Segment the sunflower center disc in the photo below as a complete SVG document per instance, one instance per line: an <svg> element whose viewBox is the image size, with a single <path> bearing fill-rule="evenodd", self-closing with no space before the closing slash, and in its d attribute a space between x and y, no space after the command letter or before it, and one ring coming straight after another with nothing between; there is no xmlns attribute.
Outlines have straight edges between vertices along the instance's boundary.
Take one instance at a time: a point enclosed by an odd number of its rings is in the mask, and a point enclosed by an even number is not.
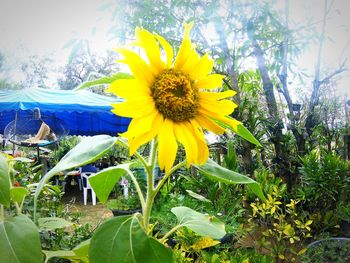
<svg viewBox="0 0 350 263"><path fill-rule="evenodd" d="M199 103L198 100L198 89L194 88L189 77L185 74L177 70L173 69L168 69L159 74L151 88L152 96L155 102L156 107L165 117L170 119L176 122L181 122L193 118L197 113Z"/></svg>

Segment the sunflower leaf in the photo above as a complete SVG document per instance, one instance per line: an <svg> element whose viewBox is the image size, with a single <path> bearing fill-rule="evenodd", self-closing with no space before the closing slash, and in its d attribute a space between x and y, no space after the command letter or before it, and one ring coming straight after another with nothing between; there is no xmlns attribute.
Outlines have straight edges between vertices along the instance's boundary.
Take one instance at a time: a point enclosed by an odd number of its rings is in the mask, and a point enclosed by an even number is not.
<svg viewBox="0 0 350 263"><path fill-rule="evenodd" d="M39 233L37 228L35 224L26 216L21 214L17 216L13 217L6 218L4 221L0 221L0 256L1 262L5 262L9 263L16 262L43 262Z"/></svg>
<svg viewBox="0 0 350 263"><path fill-rule="evenodd" d="M129 74L125 73L117 73L111 76L107 76L94 80L90 81L86 81L76 88L73 90L79 90L95 86L100 85L105 85L110 84L114 81L118 79L124 79L131 78L133 77Z"/></svg>
<svg viewBox="0 0 350 263"><path fill-rule="evenodd" d="M196 233L202 236L208 236L214 239L220 239L226 234L225 227L224 223L222 222L214 216L211 216L200 213L187 207L182 206L180 207L173 207L171 210L172 213L175 214L179 222L179 225L184 226L190 229Z"/></svg>
<svg viewBox="0 0 350 263"><path fill-rule="evenodd" d="M113 189L115 185L121 177L127 175L127 170L128 172L130 165L133 163L124 163L126 164L121 164L116 166L110 167L107 168L89 177L89 182L94 190L99 200L103 203L105 203L108 199L109 195Z"/></svg>
<svg viewBox="0 0 350 263"><path fill-rule="evenodd" d="M206 164L202 165L194 165L198 170L206 176L214 180L228 184L247 184L247 185L258 197L264 201L266 200L266 199L261 188L259 183L248 177L239 173L229 170L219 165L215 162L213 160L209 159Z"/></svg>
<svg viewBox="0 0 350 263"><path fill-rule="evenodd" d="M91 263L101 263L124 262L136 263L137 262L151 263L162 262L173 262L173 255L172 251L152 237L148 236L140 224L139 218L140 214L135 214L131 216L121 216L115 217L104 222L95 232L91 240L89 251L89 258Z"/></svg>

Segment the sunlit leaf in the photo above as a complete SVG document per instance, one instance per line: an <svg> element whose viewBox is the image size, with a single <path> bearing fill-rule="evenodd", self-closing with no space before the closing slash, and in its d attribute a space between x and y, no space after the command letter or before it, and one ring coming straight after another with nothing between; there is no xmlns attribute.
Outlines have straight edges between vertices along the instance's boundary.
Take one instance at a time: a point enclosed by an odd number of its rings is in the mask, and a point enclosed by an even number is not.
<svg viewBox="0 0 350 263"><path fill-rule="evenodd" d="M111 167L110 167L99 172L94 175L89 177L89 182L94 190L99 200L103 203L107 201L110 194L116 184L120 179L123 176L125 176L130 167L131 163L124 163L126 164L121 164L117 166Z"/></svg>
<svg viewBox="0 0 350 263"><path fill-rule="evenodd" d="M171 212L175 214L178 220L178 224L182 226L187 227L196 233L203 236L208 236L215 239L220 239L226 234L225 227L224 223L222 222L214 216L206 215L195 211L187 207L182 206L180 207L175 207L171 209Z"/></svg>
<svg viewBox="0 0 350 263"><path fill-rule="evenodd" d="M110 84L114 81L118 79L124 79L131 78L133 77L129 74L125 73L116 73L115 75L103 77L95 80L89 81L87 81L83 83L74 90L79 90L95 86L100 85L105 85Z"/></svg>

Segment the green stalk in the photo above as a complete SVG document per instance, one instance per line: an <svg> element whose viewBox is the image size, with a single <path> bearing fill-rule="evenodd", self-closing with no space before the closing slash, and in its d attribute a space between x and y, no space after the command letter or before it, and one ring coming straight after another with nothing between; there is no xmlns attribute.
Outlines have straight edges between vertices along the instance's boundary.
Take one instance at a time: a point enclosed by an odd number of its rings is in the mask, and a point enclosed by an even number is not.
<svg viewBox="0 0 350 263"><path fill-rule="evenodd" d="M165 242L170 235L183 226L184 225L179 224L181 225L178 225L174 227L165 234L160 241L161 243Z"/></svg>
<svg viewBox="0 0 350 263"><path fill-rule="evenodd" d="M3 221L4 223L5 219L5 215L4 206L2 205L0 205L0 217L1 221Z"/></svg>
<svg viewBox="0 0 350 263"><path fill-rule="evenodd" d="M127 172L134 184L140 201L142 209L144 209L145 204L145 200L141 189L137 180L133 173L129 170Z"/></svg>
<svg viewBox="0 0 350 263"><path fill-rule="evenodd" d="M144 224L145 229L148 233L149 229L149 223L151 214L151 210L153 205L155 195L154 194L154 176L153 171L154 173L154 167L156 160L156 152L157 144L155 139L153 139L151 143L151 148L148 165L145 167L147 176L147 189L146 202L145 206L143 210Z"/></svg>
<svg viewBox="0 0 350 263"><path fill-rule="evenodd" d="M15 204L17 214L21 214L21 209L17 202L16 201L14 202Z"/></svg>

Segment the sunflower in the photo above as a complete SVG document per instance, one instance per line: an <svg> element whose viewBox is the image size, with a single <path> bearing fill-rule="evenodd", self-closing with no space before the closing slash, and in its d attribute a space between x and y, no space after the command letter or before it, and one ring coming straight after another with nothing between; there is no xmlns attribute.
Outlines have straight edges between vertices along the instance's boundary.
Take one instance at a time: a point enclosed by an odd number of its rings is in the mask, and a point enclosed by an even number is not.
<svg viewBox="0 0 350 263"><path fill-rule="evenodd" d="M228 126L235 130L240 122L228 117L237 106L233 101L224 99L236 94L231 90L220 92L215 91L222 86L223 76L218 74L210 74L214 63L207 54L199 56L191 42L190 33L193 23L184 25L185 30L183 40L175 59L173 60L174 52L170 44L161 36L139 28L135 30L136 41L130 45L142 48L145 54L141 56L126 48L119 48L115 50L124 57L120 62L128 65L133 75L133 79L118 79L111 84L107 91L111 92L120 97L125 98L124 102L117 104L113 104L113 112L118 115L132 118L127 131L121 135L127 138L130 146L130 156L142 145L156 137L158 144L158 161L161 169L165 169L166 174L171 169L175 160L178 148L178 142L182 144L186 153L187 167L191 164L202 164L207 161L209 153L207 144L204 137L203 128L216 134L222 134L226 131L223 125ZM164 52L165 61L161 58Z"/></svg>

